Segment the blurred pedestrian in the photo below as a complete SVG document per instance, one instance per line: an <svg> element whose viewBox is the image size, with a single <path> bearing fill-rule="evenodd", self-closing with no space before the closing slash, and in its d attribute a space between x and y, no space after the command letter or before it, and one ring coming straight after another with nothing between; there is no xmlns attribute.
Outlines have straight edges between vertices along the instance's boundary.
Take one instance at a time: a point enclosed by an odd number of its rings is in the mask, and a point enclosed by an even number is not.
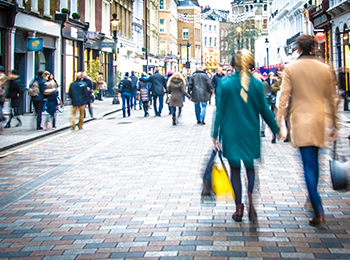
<svg viewBox="0 0 350 260"><path fill-rule="evenodd" d="M317 189L319 176L319 168L318 157L319 147L325 146L325 131L326 113L325 108L326 104L329 106L330 120L332 127L330 134L332 138L336 136L336 86L337 82L336 77L329 66L316 60L314 55L311 54L315 45L315 39L308 35L301 35L296 41L300 55L298 59L285 67L279 104L277 119L278 124L283 128L285 127L285 118L289 107L292 115L291 133L293 145L299 148L303 163L305 180L309 196L315 215L308 223L313 226L325 226L325 217L321 199ZM283 138L286 139L286 131L283 131ZM289 102L291 93L292 95L291 103Z"/></svg>
<svg viewBox="0 0 350 260"><path fill-rule="evenodd" d="M31 96L32 98L33 105L35 109L36 115L36 128L37 130L41 130L44 128L42 127L41 127L44 98L45 84L47 81L43 78L44 74L44 71L42 70L38 70L36 73L36 75L32 84L36 81L38 85L39 90L37 94L38 95Z"/></svg>
<svg viewBox="0 0 350 260"><path fill-rule="evenodd" d="M132 110L133 106L136 111L136 107L137 99L136 101L137 89L137 83L139 80L140 79L136 76L134 71L131 71L131 75L130 77L133 91L132 93L131 108Z"/></svg>
<svg viewBox="0 0 350 260"><path fill-rule="evenodd" d="M191 100L195 103L195 111L197 122L197 124L205 125L205 121L204 121L206 113L206 108L208 100L209 100L212 87L210 80L206 73L204 72L200 66L198 66L195 71L192 75L189 80L188 92L192 98Z"/></svg>
<svg viewBox="0 0 350 260"><path fill-rule="evenodd" d="M270 91L270 87L267 82L263 80L263 76L259 70L254 70L252 73L253 77L262 82L264 86L264 95L266 99L266 102L268 102L268 96L267 96ZM265 137L265 134L266 124L262 117L260 115L261 127L260 129L261 133L261 137ZM268 104L269 106L269 103Z"/></svg>
<svg viewBox="0 0 350 260"><path fill-rule="evenodd" d="M340 94L343 98L344 99L343 108L344 111L349 111L348 101L349 95L349 85L348 87L348 91L346 85L346 80L345 71L344 67L340 67L338 70L339 92Z"/></svg>
<svg viewBox="0 0 350 260"><path fill-rule="evenodd" d="M223 74L223 69L222 67L218 67L217 72L213 77L212 80L211 84L212 82L213 93L216 93L216 89L218 85L221 78L225 76L224 72Z"/></svg>
<svg viewBox="0 0 350 260"><path fill-rule="evenodd" d="M89 112L91 118L94 118L93 113L93 108L92 103L94 102L93 85L92 79L90 78L86 72L82 72L82 79L87 85L87 89L89 93L89 98L87 100L87 104Z"/></svg>
<svg viewBox="0 0 350 260"><path fill-rule="evenodd" d="M7 120L6 119L3 112L3 108L5 101L5 82L7 81L7 77L5 73L5 68L2 66L0 66L0 123L1 123ZM0 124L0 132L2 129L2 124Z"/></svg>
<svg viewBox="0 0 350 260"><path fill-rule="evenodd" d="M104 88L105 82L103 77L103 73L101 72L99 72L99 74L96 84L96 88L98 91L98 96L97 98L99 101L103 101L102 97L103 95Z"/></svg>
<svg viewBox="0 0 350 260"><path fill-rule="evenodd" d="M246 49L242 49L236 54L235 61L235 74L230 77L226 77L220 81L217 94L218 100L213 132L212 136L215 151L217 148L223 151L223 155L228 159L231 170L231 181L235 196L236 210L232 217L235 221L241 222L244 211L244 204L242 204L242 188L240 172L241 170L241 161L243 161L247 172L248 184L249 214L248 212L249 220L256 221L257 215L253 203L253 191L255 178L254 159L260 158L260 138L259 113L276 135L280 130L275 120L272 112L269 108L265 99L263 83L250 75L249 69L254 65L254 57L252 53ZM222 140L222 147L219 141Z"/></svg>
<svg viewBox="0 0 350 260"><path fill-rule="evenodd" d="M166 102L168 106L169 114L169 115L172 114L171 108L169 102L169 94L170 93L166 92ZM168 81L173 74L174 73L170 70L169 70L166 77L165 78L167 87L168 85ZM187 85L186 83L185 87Z"/></svg>
<svg viewBox="0 0 350 260"><path fill-rule="evenodd" d="M231 76L233 73L233 69L230 67L229 66L226 70L226 76Z"/></svg>
<svg viewBox="0 0 350 260"><path fill-rule="evenodd" d="M127 108L127 112L128 118L131 114L131 106L133 91L132 83L130 77L129 79L129 74L127 71L123 80L121 80L118 86L119 91L121 94L122 99L122 103L123 117L126 117L126 110Z"/></svg>
<svg viewBox="0 0 350 260"><path fill-rule="evenodd" d="M164 76L159 73L159 68L155 69L155 73L147 78L140 78L140 81L150 82L152 83L151 90L151 94L153 98L153 105L155 112L155 116L156 116L160 117L162 112L164 101L164 96L166 88L166 82ZM157 108L157 100L159 100L159 105Z"/></svg>
<svg viewBox="0 0 350 260"><path fill-rule="evenodd" d="M8 122L6 123L5 128L10 128L11 126L11 122L12 118L16 118L18 122L15 127L19 127L23 124L19 116L20 115L19 111L20 103L20 87L18 79L19 78L19 74L17 70L11 70L13 71L9 74L8 81L8 92L6 98L10 99L10 116Z"/></svg>
<svg viewBox="0 0 350 260"><path fill-rule="evenodd" d="M89 93L87 89L87 83L83 80L82 76L82 72L79 72L75 74L76 80L70 84L69 91L69 97L71 98L72 104L71 125L71 129L75 131L76 121L76 114L77 110L79 111L79 115L78 128L79 130L83 129L84 118L85 114L85 106L87 105L89 97Z"/></svg>
<svg viewBox="0 0 350 260"><path fill-rule="evenodd" d="M150 94L149 84L152 84L149 82L139 81L138 83L137 90L140 91L140 97L144 112L144 117L150 116L149 115L148 110L149 108ZM144 78L148 77L147 76L145 72L143 72L141 77Z"/></svg>
<svg viewBox="0 0 350 260"><path fill-rule="evenodd" d="M45 83L45 88L44 95L47 100L46 105L46 111L49 115L45 123L45 130L49 130L52 126L53 131L54 130L56 129L56 113L58 106L58 99L57 101L58 95L58 87L57 83L54 79L53 75L52 74L48 77L49 81ZM51 127L50 125L49 120L51 118Z"/></svg>
<svg viewBox="0 0 350 260"><path fill-rule="evenodd" d="M186 81L182 74L178 72L175 72L169 79L167 85L167 92L169 95L168 103L171 109L172 117L172 124L175 125L177 124L176 115L176 107L178 107L179 113L178 111L178 116L180 116L182 107L183 105L183 95L187 96L190 100L192 98L191 97L185 90L186 85Z"/></svg>

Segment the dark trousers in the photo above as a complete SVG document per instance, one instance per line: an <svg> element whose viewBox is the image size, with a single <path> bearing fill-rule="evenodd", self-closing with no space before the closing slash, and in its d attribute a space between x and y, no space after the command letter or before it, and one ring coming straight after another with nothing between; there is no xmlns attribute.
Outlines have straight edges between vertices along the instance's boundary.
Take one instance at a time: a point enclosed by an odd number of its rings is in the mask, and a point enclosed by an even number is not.
<svg viewBox="0 0 350 260"><path fill-rule="evenodd" d="M33 100L33 105L35 109L37 120L37 128L40 128L41 127L42 117L42 110L44 102L43 100Z"/></svg>
<svg viewBox="0 0 350 260"><path fill-rule="evenodd" d="M153 96L153 104L155 112L156 117L157 116L161 116L161 114L163 107L164 100L164 96L163 95L161 96ZM157 100L159 97L159 106L157 109Z"/></svg>
<svg viewBox="0 0 350 260"><path fill-rule="evenodd" d="M240 160L238 160L234 162L230 160L231 176L231 183L234 191L235 197L235 201L236 205L240 205L242 202L242 190L241 177L240 170L241 172ZM255 175L254 164L253 159L251 160L243 160L246 169L248 181L248 192L253 193L254 184L255 180Z"/></svg>
<svg viewBox="0 0 350 260"><path fill-rule="evenodd" d="M341 94L344 100L344 109L342 110L347 111L349 110L348 103L349 93L346 91L345 91Z"/></svg>
<svg viewBox="0 0 350 260"><path fill-rule="evenodd" d="M132 97L132 93L128 92L122 92L121 96L122 98L122 103L123 117L127 116L126 115L126 108L127 110L128 116L130 116L131 102Z"/></svg>
<svg viewBox="0 0 350 260"><path fill-rule="evenodd" d="M10 116L9 120L6 125L10 125L12 118L14 118L15 117L18 121L19 124L21 124L21 121L19 117L18 118L19 112L19 111L18 107L13 107L15 108L11 108L10 111Z"/></svg>
<svg viewBox="0 0 350 260"><path fill-rule="evenodd" d="M176 107L170 107L171 113L173 117L176 117ZM179 109L178 116L180 116L182 109L182 107L177 108Z"/></svg>
<svg viewBox="0 0 350 260"><path fill-rule="evenodd" d="M316 218L317 217L325 216L324 215L321 198L317 190L318 186L319 174L319 170L318 155L319 147L311 146L305 147L299 147L302 159L304 171L304 175L306 184L308 190L310 201L314 210Z"/></svg>
<svg viewBox="0 0 350 260"><path fill-rule="evenodd" d="M144 115L145 117L149 115L148 111L149 107L149 102L148 101L146 102L142 102L143 109L144 111Z"/></svg>

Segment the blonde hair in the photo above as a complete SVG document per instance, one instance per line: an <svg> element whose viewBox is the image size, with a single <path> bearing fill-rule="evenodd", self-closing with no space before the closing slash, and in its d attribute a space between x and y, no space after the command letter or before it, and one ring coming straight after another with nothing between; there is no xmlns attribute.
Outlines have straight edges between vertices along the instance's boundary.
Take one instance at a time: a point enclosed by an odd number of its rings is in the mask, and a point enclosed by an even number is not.
<svg viewBox="0 0 350 260"><path fill-rule="evenodd" d="M247 103L248 101L248 94L250 78L250 69L254 67L254 55L249 51L245 49L241 49L237 54L235 58L235 68L239 70L240 72L241 82L242 88L240 92L240 94L243 100Z"/></svg>

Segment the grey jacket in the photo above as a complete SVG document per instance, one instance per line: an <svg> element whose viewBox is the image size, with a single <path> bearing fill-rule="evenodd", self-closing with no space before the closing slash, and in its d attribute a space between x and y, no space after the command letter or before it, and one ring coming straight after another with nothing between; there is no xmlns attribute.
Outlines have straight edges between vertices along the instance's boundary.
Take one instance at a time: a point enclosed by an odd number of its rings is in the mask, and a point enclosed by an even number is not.
<svg viewBox="0 0 350 260"><path fill-rule="evenodd" d="M190 78L189 81L188 93L192 96L192 101L195 102L207 102L210 98L210 97L212 86L210 79L207 75L203 70L197 70L199 71L194 72Z"/></svg>

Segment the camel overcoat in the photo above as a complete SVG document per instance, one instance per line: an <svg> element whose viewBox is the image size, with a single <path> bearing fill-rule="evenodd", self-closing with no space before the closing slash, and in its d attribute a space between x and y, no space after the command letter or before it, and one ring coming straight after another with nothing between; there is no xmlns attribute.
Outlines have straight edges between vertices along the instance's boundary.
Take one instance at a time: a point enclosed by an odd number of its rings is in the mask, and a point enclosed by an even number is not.
<svg viewBox="0 0 350 260"><path fill-rule="evenodd" d="M298 59L285 67L277 116L277 121L279 125L284 124L284 119L287 113L287 108L290 107L291 119L292 142L295 147L315 146L320 147L325 146L326 121L326 111L329 111L329 119L333 127L336 128L336 89L337 81L335 73L331 70L330 66L318 61L311 56L302 56ZM291 101L288 105L288 103L291 95ZM329 108L326 110L326 105Z"/></svg>
<svg viewBox="0 0 350 260"><path fill-rule="evenodd" d="M183 76L179 73L174 73L169 79L167 83L167 91L171 96L169 104L170 107L182 107L183 105L183 95L187 96L188 98L192 98L191 97L185 90L186 85L186 81Z"/></svg>

